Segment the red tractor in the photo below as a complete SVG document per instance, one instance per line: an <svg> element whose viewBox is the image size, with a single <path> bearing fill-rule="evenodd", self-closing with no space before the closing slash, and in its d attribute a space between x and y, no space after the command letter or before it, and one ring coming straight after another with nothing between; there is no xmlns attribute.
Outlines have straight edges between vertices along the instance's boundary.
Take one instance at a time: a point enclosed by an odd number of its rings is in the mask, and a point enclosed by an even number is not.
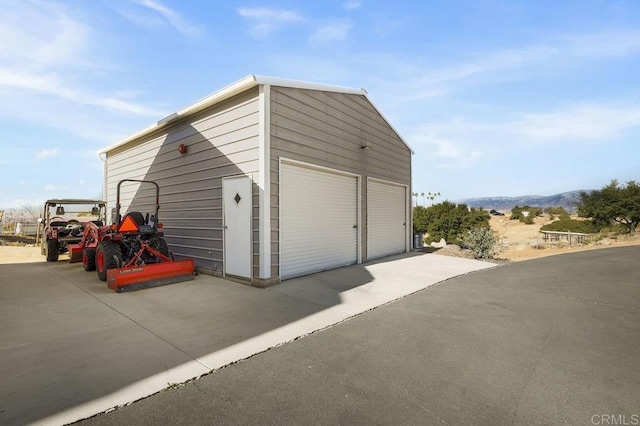
<svg viewBox="0 0 640 426"><path fill-rule="evenodd" d="M59 255L67 252L69 245L80 242L85 229L89 224L93 225L102 226L106 220L106 202L99 200L75 199L54 199L45 201L42 217L38 220L44 228L42 233L41 254L45 256L48 262L55 262L59 260Z"/></svg>
<svg viewBox="0 0 640 426"><path fill-rule="evenodd" d="M158 222L159 202L159 186L152 181L126 179L118 183L114 224L100 227L98 223L91 223L86 226L80 242L69 246L69 254L72 262L82 261L84 269L88 271L96 270L100 280L107 281L108 287L118 292L138 289L194 279L195 267L193 259L174 260L169 250L162 231L162 224ZM154 185L156 190L155 210L152 214L133 211L121 216L120 192L123 182L135 182Z"/></svg>

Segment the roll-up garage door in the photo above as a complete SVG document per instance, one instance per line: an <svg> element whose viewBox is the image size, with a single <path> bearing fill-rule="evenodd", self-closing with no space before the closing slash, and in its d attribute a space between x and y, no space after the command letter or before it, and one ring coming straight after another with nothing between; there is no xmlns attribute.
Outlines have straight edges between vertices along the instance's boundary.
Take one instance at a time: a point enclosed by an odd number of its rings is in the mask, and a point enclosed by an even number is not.
<svg viewBox="0 0 640 426"><path fill-rule="evenodd" d="M404 252L406 248L407 230L406 226L407 222L407 202L406 187L368 179L367 186L367 258L371 259L393 254Z"/></svg>
<svg viewBox="0 0 640 426"><path fill-rule="evenodd" d="M357 242L358 204L357 177L283 162L280 168L280 272L283 279L356 263L358 250Z"/></svg>

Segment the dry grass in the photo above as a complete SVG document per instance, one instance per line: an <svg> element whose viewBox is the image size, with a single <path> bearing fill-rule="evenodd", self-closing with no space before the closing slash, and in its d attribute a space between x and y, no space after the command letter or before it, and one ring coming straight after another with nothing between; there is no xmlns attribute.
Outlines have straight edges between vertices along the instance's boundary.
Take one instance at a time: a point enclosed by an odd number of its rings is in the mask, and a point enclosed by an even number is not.
<svg viewBox="0 0 640 426"><path fill-rule="evenodd" d="M534 224L527 225L517 220L509 220L508 216L491 216L490 225L497 234L500 242L501 251L498 257L513 261L519 261L553 255L609 247L615 247L631 245L640 245L640 236L621 236L616 239L605 238L594 243L588 243L581 245L574 244L570 247L567 242L552 244L545 243L539 231L544 224L549 223L549 217L545 216L534 218Z"/></svg>

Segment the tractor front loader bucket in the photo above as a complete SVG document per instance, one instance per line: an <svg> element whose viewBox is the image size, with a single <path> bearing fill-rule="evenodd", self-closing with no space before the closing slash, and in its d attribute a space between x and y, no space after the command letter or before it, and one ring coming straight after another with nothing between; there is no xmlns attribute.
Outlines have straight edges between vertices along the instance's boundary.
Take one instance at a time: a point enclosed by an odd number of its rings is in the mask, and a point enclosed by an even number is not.
<svg viewBox="0 0 640 426"><path fill-rule="evenodd" d="M83 250L84 248L82 244L78 243L79 244L68 244L68 254L70 259L70 263L73 263L82 262Z"/></svg>
<svg viewBox="0 0 640 426"><path fill-rule="evenodd" d="M94 223L88 222L85 227L82 238L77 244L67 244L70 263L83 262L83 253L85 249L91 246L95 251L95 245L99 238L99 227Z"/></svg>
<svg viewBox="0 0 640 426"><path fill-rule="evenodd" d="M185 260L168 261L152 264L148 264L136 266L126 266L121 268L109 269L107 272L107 287L117 292L129 291L164 285L179 282L186 281L194 279L195 267L193 259L183 259Z"/></svg>

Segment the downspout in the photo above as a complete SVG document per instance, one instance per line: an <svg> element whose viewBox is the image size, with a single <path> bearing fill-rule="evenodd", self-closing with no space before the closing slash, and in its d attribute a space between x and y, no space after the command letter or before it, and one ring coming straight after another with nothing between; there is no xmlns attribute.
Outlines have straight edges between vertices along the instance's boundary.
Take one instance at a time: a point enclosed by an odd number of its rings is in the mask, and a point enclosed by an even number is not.
<svg viewBox="0 0 640 426"><path fill-rule="evenodd" d="M109 200L107 200L107 152L98 152L98 156L103 163L103 172L102 191L102 195L101 199L107 202L105 214L108 222L110 218L108 217L109 207Z"/></svg>

